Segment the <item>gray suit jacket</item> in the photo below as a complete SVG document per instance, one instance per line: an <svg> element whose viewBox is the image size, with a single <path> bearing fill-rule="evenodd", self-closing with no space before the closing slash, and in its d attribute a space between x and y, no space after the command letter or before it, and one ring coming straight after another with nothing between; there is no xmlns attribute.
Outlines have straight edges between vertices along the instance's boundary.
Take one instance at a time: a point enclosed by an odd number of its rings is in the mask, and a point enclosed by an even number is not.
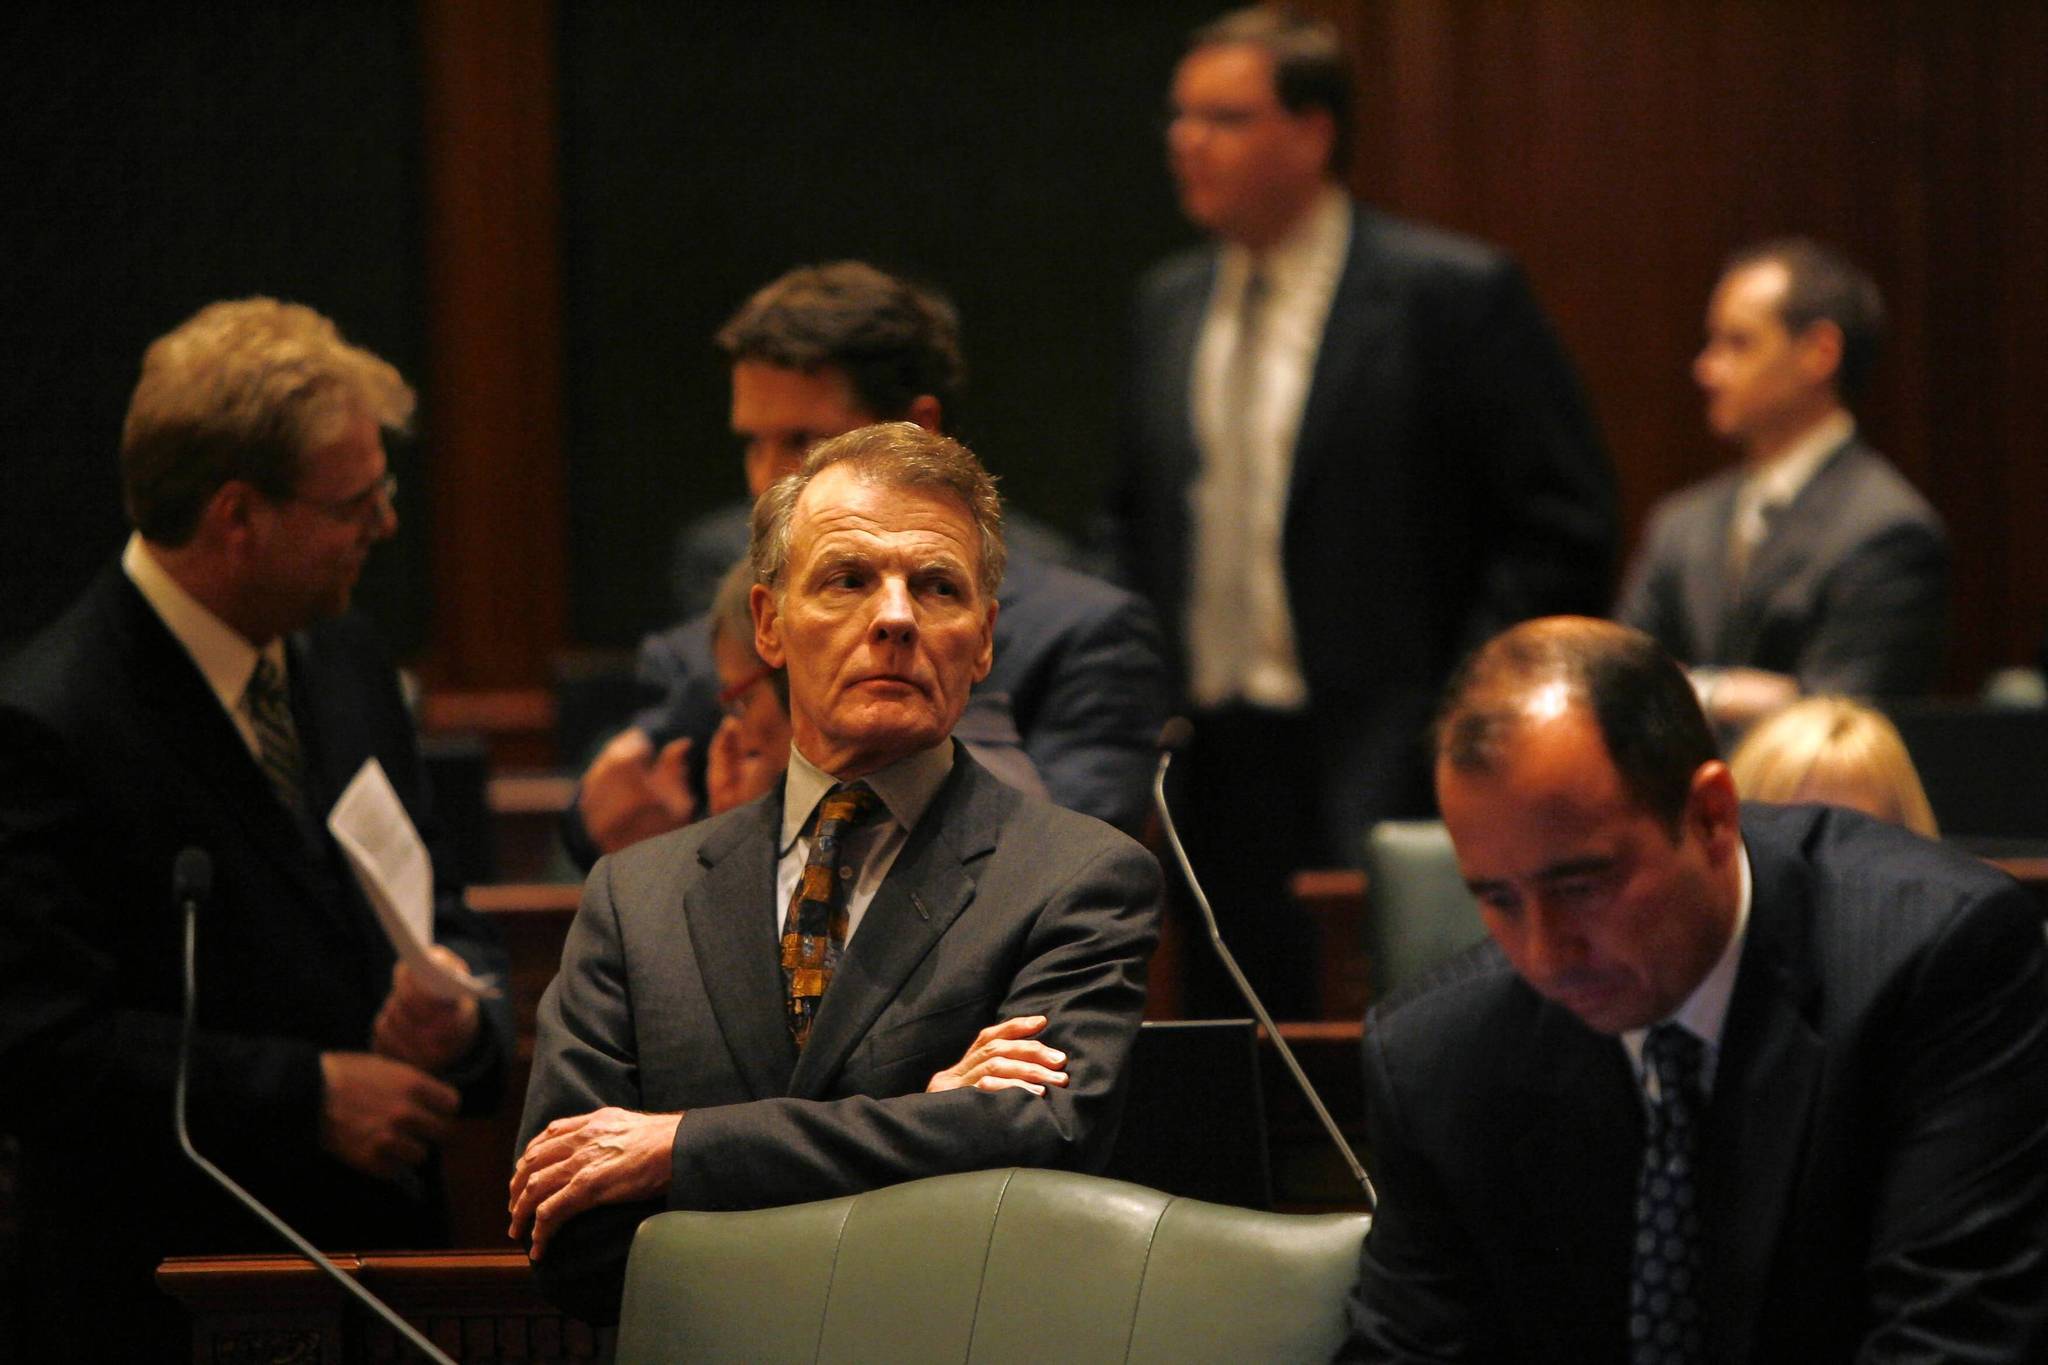
<svg viewBox="0 0 2048 1365"><path fill-rule="evenodd" d="M1671 655L1691 666L1752 666L1794 676L1804 690L1893 697L1926 692L1938 672L1947 608L1948 543L1938 515L1889 463L1868 447L1852 439L1829 457L1755 550L1739 585L1728 576L1729 537L1741 470L1731 470L1672 495L1657 505L1617 609L1617 618L1652 635Z"/></svg>
<svg viewBox="0 0 2048 1365"><path fill-rule="evenodd" d="M1121 1107L1126 1057L1139 1021L1160 893L1159 865L1141 847L1096 820L1015 793L956 749L955 769L906 843L853 938L800 1058L787 1033L772 907L781 790L719 818L643 843L598 863L539 1014L535 1067L522 1126L521 1146L550 1121L612 1104L647 1112L680 1111L667 1208L748 1208L827 1198L927 1175L1005 1165L1095 1168L1107 1157ZM1003 1018L1046 1014L1044 1040L1069 1054L1070 1086L1037 1097L1025 1091L922 1093L931 1074L959 1059L980 1029ZM614 1313L629 1234L653 1205L596 1209L566 1226L538 1267L545 1285L570 1310L600 1320Z"/></svg>

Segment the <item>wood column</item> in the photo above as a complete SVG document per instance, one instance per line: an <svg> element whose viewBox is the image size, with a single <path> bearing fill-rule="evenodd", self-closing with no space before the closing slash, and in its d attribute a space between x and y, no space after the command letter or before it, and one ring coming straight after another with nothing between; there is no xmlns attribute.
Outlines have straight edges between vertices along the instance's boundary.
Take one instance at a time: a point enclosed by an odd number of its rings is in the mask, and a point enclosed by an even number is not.
<svg viewBox="0 0 2048 1365"><path fill-rule="evenodd" d="M506 0L488 5L422 0L420 11L423 87L426 268L430 353L427 405L422 421L428 447L433 524L431 636L423 671L431 687L493 689L541 686L547 681L549 660L566 638L567 517L561 423L561 315L556 8L552 0Z"/></svg>

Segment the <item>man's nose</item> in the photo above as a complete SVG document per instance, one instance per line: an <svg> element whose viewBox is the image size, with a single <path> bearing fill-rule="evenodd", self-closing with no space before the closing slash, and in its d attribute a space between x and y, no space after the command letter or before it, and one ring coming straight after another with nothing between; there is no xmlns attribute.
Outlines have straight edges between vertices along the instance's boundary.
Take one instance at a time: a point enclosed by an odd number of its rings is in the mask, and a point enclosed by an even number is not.
<svg viewBox="0 0 2048 1365"><path fill-rule="evenodd" d="M1697 385L1704 389L1710 390L1714 387L1716 366L1711 349L1702 349L1696 356L1692 366L1692 375Z"/></svg>
<svg viewBox="0 0 2048 1365"><path fill-rule="evenodd" d="M914 603L907 582L902 578L891 575L883 578L877 590L871 633L878 642L904 644L916 639L917 627Z"/></svg>
<svg viewBox="0 0 2048 1365"><path fill-rule="evenodd" d="M1543 904L1540 897L1531 907L1527 920L1523 955L1531 976L1538 980L1551 980L1582 965L1585 959L1585 946L1581 937L1555 910Z"/></svg>

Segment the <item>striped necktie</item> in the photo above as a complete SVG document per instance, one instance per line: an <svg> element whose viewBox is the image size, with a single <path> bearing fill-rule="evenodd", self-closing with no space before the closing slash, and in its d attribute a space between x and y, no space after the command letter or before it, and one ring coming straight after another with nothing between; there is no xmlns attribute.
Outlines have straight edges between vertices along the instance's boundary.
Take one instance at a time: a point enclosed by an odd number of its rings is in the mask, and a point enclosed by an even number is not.
<svg viewBox="0 0 2048 1365"><path fill-rule="evenodd" d="M281 669L269 657L260 655L243 694L243 705L257 736L259 765L284 805L295 814L302 810L302 753L290 710L289 692Z"/></svg>

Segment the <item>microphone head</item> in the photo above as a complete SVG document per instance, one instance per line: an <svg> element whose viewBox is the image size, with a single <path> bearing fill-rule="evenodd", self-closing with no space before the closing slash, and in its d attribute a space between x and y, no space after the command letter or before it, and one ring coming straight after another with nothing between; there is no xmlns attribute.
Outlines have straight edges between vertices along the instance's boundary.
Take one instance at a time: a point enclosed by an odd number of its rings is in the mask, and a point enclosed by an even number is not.
<svg viewBox="0 0 2048 1365"><path fill-rule="evenodd" d="M1157 748L1168 753L1177 753L1184 749L1192 737L1193 726L1185 717L1177 715L1169 718L1164 724L1157 740Z"/></svg>
<svg viewBox="0 0 2048 1365"><path fill-rule="evenodd" d="M191 845L180 851L176 857L173 870L173 895L181 903L202 902L210 895L213 871L212 859L205 849Z"/></svg>

